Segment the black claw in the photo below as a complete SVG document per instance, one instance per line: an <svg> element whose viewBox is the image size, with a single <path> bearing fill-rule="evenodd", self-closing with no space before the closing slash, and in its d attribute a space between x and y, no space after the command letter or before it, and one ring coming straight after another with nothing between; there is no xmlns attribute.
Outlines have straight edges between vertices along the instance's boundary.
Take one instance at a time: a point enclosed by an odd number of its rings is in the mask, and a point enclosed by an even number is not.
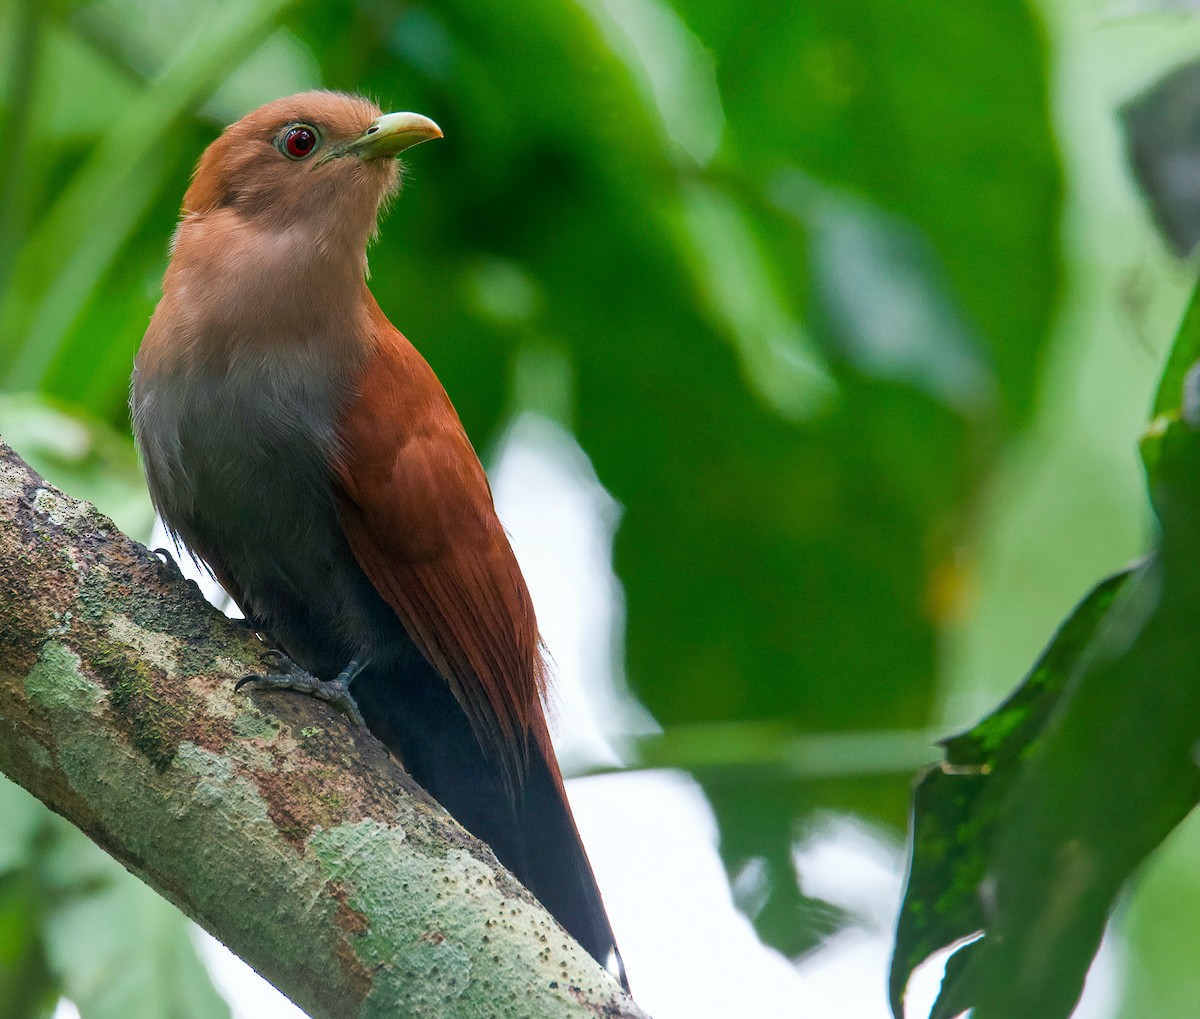
<svg viewBox="0 0 1200 1019"><path fill-rule="evenodd" d="M169 549L160 547L151 550L151 555L160 559L162 565L171 569L177 574L181 574L182 572L177 561Z"/></svg>

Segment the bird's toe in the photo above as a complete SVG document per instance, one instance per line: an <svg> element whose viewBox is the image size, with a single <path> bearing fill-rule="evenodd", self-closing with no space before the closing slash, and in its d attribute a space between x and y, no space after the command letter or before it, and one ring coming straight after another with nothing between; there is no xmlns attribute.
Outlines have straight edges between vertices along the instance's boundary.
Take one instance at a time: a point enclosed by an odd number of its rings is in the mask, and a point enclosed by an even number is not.
<svg viewBox="0 0 1200 1019"><path fill-rule="evenodd" d="M298 666L280 652L275 651L267 653L288 667L286 671L257 675L247 675L240 678L235 685L235 692L251 684L258 690L290 690L303 693L329 703L356 725L365 724L360 710L349 689L349 682L341 675L332 681L322 680Z"/></svg>

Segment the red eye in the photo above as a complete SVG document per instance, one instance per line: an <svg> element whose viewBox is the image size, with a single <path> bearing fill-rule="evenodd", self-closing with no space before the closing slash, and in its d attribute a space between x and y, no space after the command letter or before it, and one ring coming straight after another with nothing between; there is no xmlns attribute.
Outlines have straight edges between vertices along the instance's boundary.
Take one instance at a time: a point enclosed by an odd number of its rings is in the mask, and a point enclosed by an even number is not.
<svg viewBox="0 0 1200 1019"><path fill-rule="evenodd" d="M306 127L294 127L288 131L283 140L283 147L286 154L295 159L301 159L307 156L313 150L317 143L317 135L313 129Z"/></svg>

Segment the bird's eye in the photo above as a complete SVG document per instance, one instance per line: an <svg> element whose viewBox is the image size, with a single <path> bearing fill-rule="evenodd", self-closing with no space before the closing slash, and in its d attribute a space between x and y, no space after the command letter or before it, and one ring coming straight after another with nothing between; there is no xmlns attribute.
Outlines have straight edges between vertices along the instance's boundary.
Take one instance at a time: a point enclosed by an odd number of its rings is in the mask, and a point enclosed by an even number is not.
<svg viewBox="0 0 1200 1019"><path fill-rule="evenodd" d="M317 132L312 128L305 125L299 125L289 129L283 136L281 148L286 155L297 160L307 157L316 147L318 140Z"/></svg>

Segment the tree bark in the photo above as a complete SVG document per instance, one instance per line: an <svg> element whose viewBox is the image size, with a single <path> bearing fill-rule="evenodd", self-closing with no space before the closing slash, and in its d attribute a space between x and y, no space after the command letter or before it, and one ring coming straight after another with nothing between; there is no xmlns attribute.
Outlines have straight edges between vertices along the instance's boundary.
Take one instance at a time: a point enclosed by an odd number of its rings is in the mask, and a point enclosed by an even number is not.
<svg viewBox="0 0 1200 1019"><path fill-rule="evenodd" d="M49 485L0 441L0 769L64 817L244 959L316 1019L417 1016L485 1019L645 1015L497 861L420 789L375 739L319 701L287 692L233 693L236 677L259 670L262 645L209 606L178 570L117 531L107 517Z"/></svg>

